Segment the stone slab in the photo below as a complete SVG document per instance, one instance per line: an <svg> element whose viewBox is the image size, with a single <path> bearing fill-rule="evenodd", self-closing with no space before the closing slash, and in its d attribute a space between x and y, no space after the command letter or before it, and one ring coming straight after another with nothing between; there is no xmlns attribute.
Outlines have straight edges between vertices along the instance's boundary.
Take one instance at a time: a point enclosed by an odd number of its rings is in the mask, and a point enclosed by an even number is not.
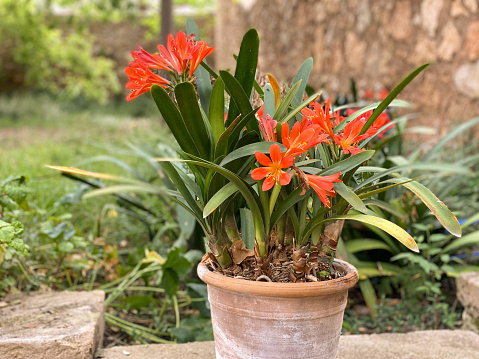
<svg viewBox="0 0 479 359"><path fill-rule="evenodd" d="M457 297L464 307L463 318L463 329L471 330L479 334L479 272L466 272L468 273L463 273L458 276L456 281L457 293Z"/></svg>
<svg viewBox="0 0 479 359"><path fill-rule="evenodd" d="M368 335L355 335L341 336L338 355L336 359L434 359L479 359L479 335L472 332L459 330L443 330L439 331L420 331L402 334L389 333ZM215 359L214 342L195 342L183 344L161 344L117 347L101 350L97 353L96 359L196 359Z"/></svg>
<svg viewBox="0 0 479 359"><path fill-rule="evenodd" d="M105 296L103 291L81 292L39 292L8 297L3 300L5 306L0 309L0 359L92 359L97 348L101 345L104 327L103 305Z"/></svg>

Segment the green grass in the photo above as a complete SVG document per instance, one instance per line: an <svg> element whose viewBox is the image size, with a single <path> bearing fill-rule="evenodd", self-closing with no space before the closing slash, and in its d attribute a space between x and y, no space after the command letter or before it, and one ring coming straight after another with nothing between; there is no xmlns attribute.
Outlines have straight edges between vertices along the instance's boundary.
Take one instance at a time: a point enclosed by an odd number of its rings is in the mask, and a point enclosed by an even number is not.
<svg viewBox="0 0 479 359"><path fill-rule="evenodd" d="M126 175L124 170L110 162L82 164L86 159L100 155L113 155L132 165L138 164L138 159L126 154L126 142L138 140L154 144L161 137L165 138L165 129L161 125L156 109L150 107L144 102L139 111L138 104L131 103L130 109L123 103L108 107L77 105L70 103L60 103L46 95L27 94L23 96L0 97L0 138L2 145L0 152L2 160L0 164L0 178L5 178L11 175L23 175L28 177L31 191L30 201L40 208L47 209L52 208L55 202L66 194L76 190L78 184L61 176L45 165L56 165L78 167L89 170L122 175ZM98 211L108 200L104 199L83 201L75 210L88 215ZM134 117L140 112L143 117Z"/></svg>

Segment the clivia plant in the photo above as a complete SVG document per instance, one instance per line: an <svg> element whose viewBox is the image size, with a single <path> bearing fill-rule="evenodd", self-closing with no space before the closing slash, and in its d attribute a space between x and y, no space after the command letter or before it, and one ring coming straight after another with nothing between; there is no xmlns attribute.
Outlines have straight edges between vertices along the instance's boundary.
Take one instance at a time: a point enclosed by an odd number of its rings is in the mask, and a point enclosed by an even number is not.
<svg viewBox="0 0 479 359"><path fill-rule="evenodd" d="M217 271L254 280L261 276L269 281L320 281L334 276L331 265L344 221L351 220L370 224L385 231L411 250L418 251L415 240L398 225L376 215L363 201L396 186L404 186L421 199L450 233L460 236L461 229L454 215L428 189L412 179L404 177L394 168L368 167L368 160L375 154L367 146L395 126L394 122L379 116L389 106L406 107L406 102L394 99L428 64L418 67L393 89L382 102L374 103L342 117L340 109L333 109L328 101L320 102L320 91L305 99L304 93L313 62L308 58L302 65L290 85L280 85L273 75L267 74L267 84L262 88L256 80L259 43L256 29L249 30L243 38L234 73L227 71L214 72L204 60L215 49L200 40L195 23L188 21L188 35L183 32L168 37L167 46L158 45L158 53L150 53L141 48L132 52L133 60L125 70L130 79L126 86L132 92L126 97L129 101L149 91L177 142L175 148L178 158L155 158L176 188L172 190L132 180L125 190L160 193L169 196L193 215L204 232L211 255L210 262ZM55 167L62 171L109 179L114 177L61 167ZM271 270L286 263L286 273ZM169 73L169 79L159 74L158 70Z"/></svg>
<svg viewBox="0 0 479 359"><path fill-rule="evenodd" d="M145 181L121 178L64 167L54 167L64 173L91 176L107 180L122 181L123 185L95 190L89 196L102 193L141 192L167 196L186 209L203 229L209 251L198 267L198 274L208 287L217 358L261 358L308 357L335 358L348 289L358 281L357 270L347 263L334 258L344 221L351 220L375 226L389 234L412 251L419 251L414 239L402 227L379 216L371 208L382 202L369 200L392 187L404 186L422 200L449 232L459 237L461 228L455 217L439 199L421 184L402 175L400 166L387 168L369 166L369 161L376 151L367 148L396 124L379 115L389 106L407 107L407 102L394 99L427 65L417 68L396 86L383 100L343 116L340 110L321 100L319 91L306 98L304 94L313 62L310 58L304 62L289 85L280 85L273 75L257 79L259 39L255 28L245 34L237 57L234 73L212 70L204 60L215 50L201 41L195 24L191 20L187 24L188 34L181 32L174 37L170 35L166 46L159 45L157 54L140 49L132 52L133 61L127 66L129 101L149 91L163 118L176 140L174 156L149 159L159 164L173 186L159 186Z"/></svg>

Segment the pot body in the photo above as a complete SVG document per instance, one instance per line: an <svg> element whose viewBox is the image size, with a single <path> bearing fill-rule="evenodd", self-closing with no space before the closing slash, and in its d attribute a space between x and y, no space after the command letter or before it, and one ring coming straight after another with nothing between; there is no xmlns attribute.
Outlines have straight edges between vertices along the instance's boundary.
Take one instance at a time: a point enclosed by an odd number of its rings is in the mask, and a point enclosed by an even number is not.
<svg viewBox="0 0 479 359"><path fill-rule="evenodd" d="M358 281L357 271L351 264L341 261L335 261L335 267L345 274L342 278L314 283L282 283L256 282L230 278L210 271L202 261L198 267L198 275L208 286L208 295L211 307L212 322L215 340L216 359L241 359L245 358L264 359L298 359L309 358L334 359L337 353L348 289Z"/></svg>

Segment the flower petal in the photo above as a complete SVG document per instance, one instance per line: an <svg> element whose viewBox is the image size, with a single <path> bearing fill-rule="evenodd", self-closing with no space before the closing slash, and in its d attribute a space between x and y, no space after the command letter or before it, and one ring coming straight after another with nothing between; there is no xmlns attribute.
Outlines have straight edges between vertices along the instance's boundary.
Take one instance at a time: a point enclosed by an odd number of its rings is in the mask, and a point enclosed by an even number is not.
<svg viewBox="0 0 479 359"><path fill-rule="evenodd" d="M280 185L284 186L289 184L291 180L289 173L282 171L281 171L278 177L279 177L279 181Z"/></svg>
<svg viewBox="0 0 479 359"><path fill-rule="evenodd" d="M256 151L255 154L255 156L257 160L261 165L266 166L271 166L272 164L272 162L269 157L268 157L264 154L262 152Z"/></svg>
<svg viewBox="0 0 479 359"><path fill-rule="evenodd" d="M255 168L251 173L251 175L254 180L260 180L264 178L271 172L270 168L266 167Z"/></svg>
<svg viewBox="0 0 479 359"><path fill-rule="evenodd" d="M262 188L263 191L267 191L272 188L275 184L276 183L276 179L272 176L270 176L265 179L263 183Z"/></svg>

